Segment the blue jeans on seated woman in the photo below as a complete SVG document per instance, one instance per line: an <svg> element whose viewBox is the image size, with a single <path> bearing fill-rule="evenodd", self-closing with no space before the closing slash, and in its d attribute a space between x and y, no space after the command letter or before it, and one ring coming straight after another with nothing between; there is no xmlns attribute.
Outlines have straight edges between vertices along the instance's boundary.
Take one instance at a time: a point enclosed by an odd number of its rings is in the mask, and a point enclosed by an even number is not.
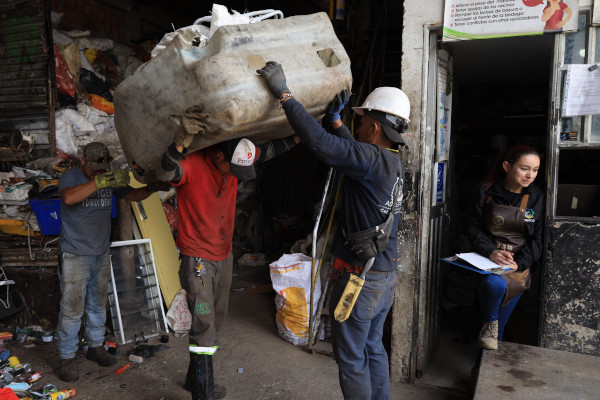
<svg viewBox="0 0 600 400"><path fill-rule="evenodd" d="M493 274L483 275L478 286L478 291L483 319L485 322L498 321L498 340L502 340L504 328L509 318L516 306L523 293L520 294L511 300L506 306L502 307L501 305L503 301L506 290L507 284L502 276Z"/></svg>
<svg viewBox="0 0 600 400"><path fill-rule="evenodd" d="M342 323L332 320L332 341L334 353L339 369L339 379L344 399L349 400L390 400L390 385L388 356L382 341L384 322L393 302L396 283L396 272L370 272L366 274L364 286L348 319ZM335 283L332 289L330 304L330 315L334 316L334 311L351 275L346 271Z"/></svg>
<svg viewBox="0 0 600 400"><path fill-rule="evenodd" d="M81 325L82 317L85 311L86 317L86 325L85 330L87 343L90 348L103 345L105 338L106 306L107 302L108 284L110 277L110 259L109 250L105 254L98 256L81 256L65 252L60 253L61 263L59 271L60 286L62 295L61 299L57 330L58 352L61 359L75 358L79 342L78 335Z"/></svg>

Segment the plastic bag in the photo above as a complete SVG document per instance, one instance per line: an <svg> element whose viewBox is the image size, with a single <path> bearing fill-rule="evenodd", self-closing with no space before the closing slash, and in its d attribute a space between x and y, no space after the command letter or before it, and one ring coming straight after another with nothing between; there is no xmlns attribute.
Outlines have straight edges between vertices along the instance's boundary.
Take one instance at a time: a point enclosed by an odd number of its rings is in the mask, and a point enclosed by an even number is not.
<svg viewBox="0 0 600 400"><path fill-rule="evenodd" d="M244 15L239 13L235 10L231 15L228 11L227 7L217 4L213 4L212 12L212 16L210 30L210 38L220 26L232 25L249 24L250 20L249 16Z"/></svg>
<svg viewBox="0 0 600 400"><path fill-rule="evenodd" d="M276 309L276 323L280 337L295 345L304 345L308 344L310 297L312 258L305 255L297 253L295 254L285 254L278 260L270 264L270 275L276 295L275 301ZM314 303L318 304L321 292L320 280L318 278L313 296ZM316 305L313 309L313 316L317 312ZM319 267L317 261L315 268Z"/></svg>
<svg viewBox="0 0 600 400"><path fill-rule="evenodd" d="M111 102L113 101L113 97L106 85L104 81L98 77L95 73L83 67L80 72L80 81L81 83L89 94L95 94L100 96L106 99Z"/></svg>
<svg viewBox="0 0 600 400"><path fill-rule="evenodd" d="M112 102L101 96L93 94L89 94L90 102L90 106L102 111L106 112L108 114L114 114L114 106Z"/></svg>
<svg viewBox="0 0 600 400"><path fill-rule="evenodd" d="M172 233L174 233L177 231L178 227L177 219L177 215L176 211L173 206L167 203L162 203L162 206L164 211Z"/></svg>
<svg viewBox="0 0 600 400"><path fill-rule="evenodd" d="M77 146L75 143L72 125L69 121L68 114L64 112L68 109L64 109L56 112L55 115L55 126L56 148L58 154L63 154L74 157L77 155Z"/></svg>
<svg viewBox="0 0 600 400"><path fill-rule="evenodd" d="M62 56L67 64L70 72L73 78L74 82L79 82L79 76L81 68L81 60L78 46L76 41L68 45L59 47L59 51Z"/></svg>
<svg viewBox="0 0 600 400"><path fill-rule="evenodd" d="M62 111L62 115L71 125L72 130L74 135L77 136L88 135L97 132L93 124L88 121L83 115L76 110L70 109L65 109L60 111Z"/></svg>
<svg viewBox="0 0 600 400"><path fill-rule="evenodd" d="M192 317L187 304L187 294L184 289L180 289L176 294L166 315L167 322L170 328L173 330L176 337L181 337L186 335L189 331L191 327Z"/></svg>
<svg viewBox="0 0 600 400"><path fill-rule="evenodd" d="M58 50L58 46L54 45L55 70L57 89L64 94L71 96L75 96L75 88L73 80L73 77L70 72L67 64L63 58Z"/></svg>

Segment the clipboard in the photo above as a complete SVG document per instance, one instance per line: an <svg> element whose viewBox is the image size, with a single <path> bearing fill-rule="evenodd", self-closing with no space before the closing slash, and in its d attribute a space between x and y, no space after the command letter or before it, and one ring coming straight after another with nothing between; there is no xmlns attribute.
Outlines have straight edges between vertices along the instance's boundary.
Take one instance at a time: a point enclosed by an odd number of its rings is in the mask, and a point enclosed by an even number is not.
<svg viewBox="0 0 600 400"><path fill-rule="evenodd" d="M443 261L450 264L455 265L468 270L484 275L491 274L495 273L494 272L487 270L482 270L478 268L472 266L462 261L456 256L450 256L448 257L443 257L439 259Z"/></svg>

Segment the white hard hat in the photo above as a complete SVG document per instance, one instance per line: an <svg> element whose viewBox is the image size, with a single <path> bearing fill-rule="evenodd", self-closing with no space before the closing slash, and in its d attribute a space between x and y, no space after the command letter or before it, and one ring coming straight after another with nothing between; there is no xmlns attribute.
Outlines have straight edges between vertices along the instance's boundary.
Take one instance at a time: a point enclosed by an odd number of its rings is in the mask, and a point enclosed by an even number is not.
<svg viewBox="0 0 600 400"><path fill-rule="evenodd" d="M409 123L410 107L410 102L406 94L398 88L392 87L380 87L373 90L366 98L361 107L351 107L358 114L363 116L364 110L372 110L379 111L399 117Z"/></svg>

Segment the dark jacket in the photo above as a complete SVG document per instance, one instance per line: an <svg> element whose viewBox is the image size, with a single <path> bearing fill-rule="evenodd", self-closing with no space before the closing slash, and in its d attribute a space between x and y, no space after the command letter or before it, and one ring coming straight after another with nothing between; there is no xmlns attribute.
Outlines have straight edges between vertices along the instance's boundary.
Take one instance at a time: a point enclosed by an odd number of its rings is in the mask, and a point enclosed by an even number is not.
<svg viewBox="0 0 600 400"><path fill-rule="evenodd" d="M372 269L382 271L395 271L397 255L397 233L404 175L404 170L397 153L377 145L358 142L351 135L347 127L343 126L335 130L335 135L329 133L309 114L299 102L292 98L284 103L283 108L291 125L309 151L318 159L344 174L340 196L342 219L342 228L347 232L356 232L369 229L384 222L389 214L394 200L397 202L393 227L387 249L376 257ZM333 254L350 264L363 267L364 263L357 259L342 239L338 237L334 244Z"/></svg>
<svg viewBox="0 0 600 400"><path fill-rule="evenodd" d="M526 188L519 194L513 193L505 189L498 181L485 192L482 184L471 200L468 209L465 231L471 243L473 251L487 257L497 248L489 237L489 231L485 228L483 218L486 198L489 193L492 197L491 201L496 204L519 207L524 194L529 193L527 208L533 211L533 218L528 218L525 224L525 234L527 238L527 243L523 248L515 253L514 260L518 266L519 271L527 269L540 258L542 250L542 239L544 215L544 196L542 190L533 184Z"/></svg>

